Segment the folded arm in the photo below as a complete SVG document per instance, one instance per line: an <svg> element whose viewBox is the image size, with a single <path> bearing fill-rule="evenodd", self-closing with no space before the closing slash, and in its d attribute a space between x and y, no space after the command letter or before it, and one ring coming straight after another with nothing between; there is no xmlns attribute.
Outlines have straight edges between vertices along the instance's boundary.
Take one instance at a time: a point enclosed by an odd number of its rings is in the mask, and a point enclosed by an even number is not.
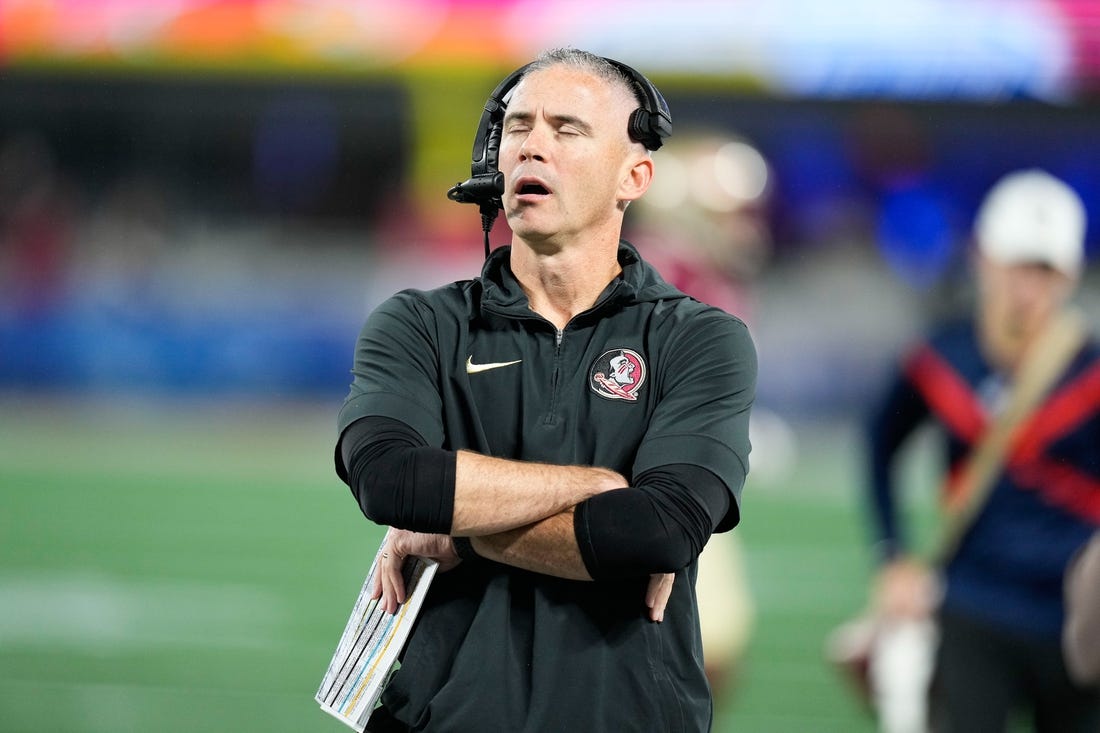
<svg viewBox="0 0 1100 733"><path fill-rule="evenodd" d="M676 464L653 469L638 477L631 487L605 492L579 503L576 507L530 525L503 532L472 537L471 544L476 553L492 560L538 572L583 580L600 579L676 572L694 561L731 505L730 493L719 479L704 469L685 464Z"/></svg>
<svg viewBox="0 0 1100 733"><path fill-rule="evenodd" d="M467 451L451 451L429 447L413 429L398 420L381 417L366 417L350 425L341 438L336 469L352 490L364 514L376 523L421 532L468 536L489 534L523 527L563 512L599 493L626 486L626 480L617 472L598 467L566 466L494 458Z"/></svg>
<svg viewBox="0 0 1100 733"><path fill-rule="evenodd" d="M338 469L349 485L365 515L378 523L416 532L470 536L477 555L528 570L573 579L606 578L676 571L692 562L733 503L727 487L709 471L685 463L660 467L644 472L628 490L624 477L607 469L503 460L460 450L456 453L426 446L416 432L399 421L370 416L353 423L342 436Z"/></svg>

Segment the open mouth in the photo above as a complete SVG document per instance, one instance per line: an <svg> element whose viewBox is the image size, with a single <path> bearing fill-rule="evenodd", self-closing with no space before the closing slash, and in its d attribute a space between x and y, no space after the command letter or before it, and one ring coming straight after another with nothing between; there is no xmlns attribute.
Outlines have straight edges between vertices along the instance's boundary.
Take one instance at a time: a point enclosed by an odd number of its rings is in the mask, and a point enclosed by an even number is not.
<svg viewBox="0 0 1100 733"><path fill-rule="evenodd" d="M526 177L519 179L516 183L516 196L522 199L527 198L542 197L552 194L551 190L540 180L534 177Z"/></svg>

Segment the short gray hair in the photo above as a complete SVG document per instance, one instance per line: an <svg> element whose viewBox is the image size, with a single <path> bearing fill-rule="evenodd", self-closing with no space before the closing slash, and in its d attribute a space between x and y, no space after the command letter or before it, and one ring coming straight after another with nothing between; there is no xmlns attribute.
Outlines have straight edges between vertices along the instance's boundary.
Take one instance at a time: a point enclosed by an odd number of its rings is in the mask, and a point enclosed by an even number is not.
<svg viewBox="0 0 1100 733"><path fill-rule="evenodd" d="M618 67L605 58L590 52L570 47L560 47L542 51L525 71L524 76L532 72L544 70L556 66L565 66L584 71L611 84L616 85L631 95L640 106L644 106L645 100L633 79Z"/></svg>

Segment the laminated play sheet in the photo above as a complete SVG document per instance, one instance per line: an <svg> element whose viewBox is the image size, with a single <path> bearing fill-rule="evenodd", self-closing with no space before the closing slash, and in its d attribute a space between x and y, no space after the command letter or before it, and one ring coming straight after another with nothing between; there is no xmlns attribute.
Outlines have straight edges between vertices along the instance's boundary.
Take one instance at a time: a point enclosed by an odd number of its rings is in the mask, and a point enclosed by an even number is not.
<svg viewBox="0 0 1100 733"><path fill-rule="evenodd" d="M403 570L405 579L406 599L393 615L383 611L376 600L370 598L381 552L379 547L352 611L315 698L323 709L357 731L363 731L392 672L396 669L399 657L437 569L437 562L417 557L407 557Z"/></svg>

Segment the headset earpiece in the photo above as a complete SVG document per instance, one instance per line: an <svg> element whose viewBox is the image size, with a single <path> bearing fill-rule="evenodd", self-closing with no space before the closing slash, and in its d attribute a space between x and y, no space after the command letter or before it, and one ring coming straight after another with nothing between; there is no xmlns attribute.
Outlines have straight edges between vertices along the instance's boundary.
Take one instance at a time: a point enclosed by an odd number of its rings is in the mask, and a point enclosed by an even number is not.
<svg viewBox="0 0 1100 733"><path fill-rule="evenodd" d="M628 131L631 139L641 143L649 150L654 151L662 146L664 138L671 135L672 128L671 113L663 96L646 77L627 65L610 59L605 60L620 69L633 83L635 93L644 103L631 114L628 123Z"/></svg>
<svg viewBox="0 0 1100 733"><path fill-rule="evenodd" d="M497 172L499 168L499 151L502 137L503 125L502 120L497 120L490 127L485 146L484 165L485 163L485 172Z"/></svg>

